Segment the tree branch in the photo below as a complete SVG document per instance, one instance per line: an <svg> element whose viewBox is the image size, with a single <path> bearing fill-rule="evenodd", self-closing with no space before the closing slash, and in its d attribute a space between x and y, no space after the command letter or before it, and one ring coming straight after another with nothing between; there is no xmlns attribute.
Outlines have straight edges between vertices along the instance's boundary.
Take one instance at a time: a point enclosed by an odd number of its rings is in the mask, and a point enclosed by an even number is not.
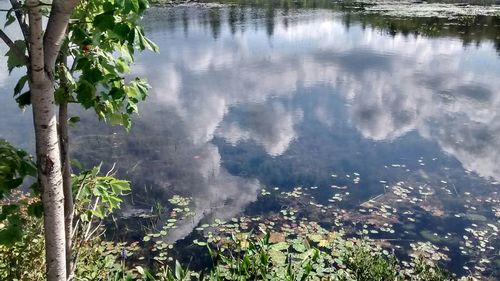
<svg viewBox="0 0 500 281"><path fill-rule="evenodd" d="M1 28L0 30L0 37L6 44L15 54L21 60L26 64L27 64L28 60L27 56L20 50L8 36Z"/></svg>
<svg viewBox="0 0 500 281"><path fill-rule="evenodd" d="M27 43L29 39L29 28L24 19L24 16L22 12L21 12L23 8L21 4L16 0L10 0L11 5L14 10L15 14L24 38Z"/></svg>
<svg viewBox="0 0 500 281"><path fill-rule="evenodd" d="M43 39L43 34L42 11L38 0L31 0L26 2L27 7L29 12L29 24L30 28L28 44L30 49L29 57L30 59L30 74L32 82L40 83L45 79L44 64Z"/></svg>
<svg viewBox="0 0 500 281"><path fill-rule="evenodd" d="M44 53L45 67L49 72L53 72L55 67L55 63L62 45L66 36L66 31L69 23L70 17L79 0L53 0L50 14L44 38Z"/></svg>
<svg viewBox="0 0 500 281"><path fill-rule="evenodd" d="M73 198L70 165L69 143L68 122L68 98L71 94L66 77L64 73L64 69L67 68L67 58L65 54L61 54L60 57L60 87L64 89L65 97L63 101L59 104L59 127L58 125L59 132L61 156L63 184L64 202L65 221L66 241L66 263L68 278L71 274L72 264L72 241L71 236L72 232L74 203Z"/></svg>

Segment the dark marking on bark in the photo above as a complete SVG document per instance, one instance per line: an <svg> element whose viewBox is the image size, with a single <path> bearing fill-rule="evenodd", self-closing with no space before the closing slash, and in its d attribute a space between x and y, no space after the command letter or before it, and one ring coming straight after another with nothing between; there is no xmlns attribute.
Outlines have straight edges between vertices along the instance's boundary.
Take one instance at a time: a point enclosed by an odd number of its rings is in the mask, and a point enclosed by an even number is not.
<svg viewBox="0 0 500 281"><path fill-rule="evenodd" d="M41 125L42 130L43 129L47 129L49 127L46 125Z"/></svg>
<svg viewBox="0 0 500 281"><path fill-rule="evenodd" d="M40 179L39 177L37 181L38 182L37 187L36 187L40 193L40 194L42 198L43 201L44 191L43 185Z"/></svg>
<svg viewBox="0 0 500 281"><path fill-rule="evenodd" d="M54 165L54 163L50 158L48 155L41 155L40 164L40 169L42 174L45 175L49 174L53 169Z"/></svg>

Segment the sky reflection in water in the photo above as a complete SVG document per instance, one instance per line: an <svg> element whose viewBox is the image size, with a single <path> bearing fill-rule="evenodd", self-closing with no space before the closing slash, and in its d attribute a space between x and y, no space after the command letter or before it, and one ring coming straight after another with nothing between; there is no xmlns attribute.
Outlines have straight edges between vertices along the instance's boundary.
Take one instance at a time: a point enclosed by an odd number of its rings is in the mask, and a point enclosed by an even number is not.
<svg viewBox="0 0 500 281"><path fill-rule="evenodd" d="M144 131L150 136L157 134L158 142L166 135L170 135L186 151L174 151L183 161L169 163L169 171L180 169L185 173L175 173L168 186L193 197L197 215L195 222L186 223L171 235L172 240L184 237L195 227L198 221L212 217L227 219L236 215L257 199L259 189L277 186L288 190L296 186L320 186L313 194L323 203L332 195L331 184L354 184L347 178L332 180L331 174L361 173L361 182L344 205L353 207L384 191L382 180L390 182L405 181L465 192L472 188L494 188L491 184L500 179L499 117L500 62L493 42L486 41L474 46L465 47L463 41L457 38L428 38L420 36L389 35L386 31L354 23L347 28L342 16L325 10L306 10L285 15L280 10L272 11L272 23L268 11L256 9L221 8L192 10L180 8L176 10L152 12L146 20L149 31L161 47L161 56L147 55L140 58L137 72L149 78L153 89L153 95L143 107L139 127L148 126ZM159 182L154 188L160 187L166 178L152 174ZM456 225L442 231L456 231ZM393 164L407 166L396 170ZM155 164L151 169L164 170ZM172 149L159 154L171 154Z"/></svg>

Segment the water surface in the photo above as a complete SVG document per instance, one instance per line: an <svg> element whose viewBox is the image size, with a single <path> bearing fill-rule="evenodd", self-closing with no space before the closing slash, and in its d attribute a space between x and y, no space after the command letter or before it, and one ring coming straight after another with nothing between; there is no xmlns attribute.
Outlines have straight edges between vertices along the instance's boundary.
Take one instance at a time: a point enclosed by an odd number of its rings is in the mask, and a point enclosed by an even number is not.
<svg viewBox="0 0 500 281"><path fill-rule="evenodd" d="M151 95L140 107L140 115L135 119L131 133L96 122L91 113L82 113L82 122L73 130L74 156L86 165L97 164L102 160L107 168L116 161L119 175L132 181L137 197L125 207L125 212L132 213L155 202L162 204L174 193L192 197L195 217L170 233L168 240L177 241L188 237L197 225L217 218L226 220L244 214L277 212L281 207L261 194L263 190L290 191L300 186L316 203L348 210L345 220L355 222L353 234L370 220L370 229L386 221L376 215L377 204L391 205L397 210L398 221L390 221L395 232L369 233L377 239L401 239L405 241L426 241L435 236L434 240L452 260L446 263L454 272L498 275L498 234L489 224L499 228L500 198L497 192L500 172L500 72L498 18L480 17L468 23L455 20L431 18L416 19L392 18L327 9L310 8L200 5L171 8L153 8L147 14L144 21L148 35L160 45L160 54L146 53L137 59L135 73L147 78L152 86ZM31 128L29 114L17 114L9 94L13 81L3 75L0 82L5 93L1 98L0 110L8 118L0 120L0 135L30 150ZM393 193L398 185L412 192L404 201ZM466 228L486 232L489 240L472 235ZM492 264L480 263L478 253L491 259ZM342 202L331 202L336 193L341 195ZM464 240L464 234L478 238L472 242ZM409 249L409 242L403 242L401 247ZM329 219L321 218L326 225Z"/></svg>

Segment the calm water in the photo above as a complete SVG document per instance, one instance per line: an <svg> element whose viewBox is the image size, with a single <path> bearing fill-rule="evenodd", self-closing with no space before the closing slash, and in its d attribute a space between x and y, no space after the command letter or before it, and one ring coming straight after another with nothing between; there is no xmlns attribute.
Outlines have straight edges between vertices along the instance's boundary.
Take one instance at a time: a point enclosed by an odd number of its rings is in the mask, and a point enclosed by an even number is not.
<svg viewBox="0 0 500 281"><path fill-rule="evenodd" d="M96 122L90 113L82 113L82 122L73 130L74 156L88 166L102 160L107 168L116 161L120 176L130 179L138 196L124 208L128 215L155 202L163 203L173 194L192 196L195 219L180 225L169 237L170 242L188 237L197 225L216 218L227 219L246 213L263 214L281 209L260 193L261 189L287 191L300 186L319 204L334 205L351 213L347 220L363 224L370 220L384 222L368 210L378 203L390 205L397 209L399 220L390 224L398 231L369 235L381 239L405 239L409 241L426 241L431 236L439 237L439 245L448 247L449 265L456 272L481 272L473 266L485 267L485 275L499 276L498 234L492 226L500 227L500 196L497 192L500 179L500 40L499 18L482 18L466 24L444 19L388 19L378 15L365 16L327 9L261 8L250 6L208 6L151 9L145 18L147 33L160 46L161 54L146 53L138 58L135 73L148 78L152 88L151 96L142 104L131 133ZM0 84L4 93L0 98L0 136L32 151L30 112L22 114L15 106L10 94L14 81L1 71ZM410 196L421 200L401 200L390 190L398 183L411 191ZM464 234L473 237L465 228L487 232L488 239L462 238ZM491 264L479 263L478 253L491 259ZM344 199L340 202L327 201L340 192ZM370 198L375 198L372 205L365 205ZM445 237L455 237L450 243Z"/></svg>

